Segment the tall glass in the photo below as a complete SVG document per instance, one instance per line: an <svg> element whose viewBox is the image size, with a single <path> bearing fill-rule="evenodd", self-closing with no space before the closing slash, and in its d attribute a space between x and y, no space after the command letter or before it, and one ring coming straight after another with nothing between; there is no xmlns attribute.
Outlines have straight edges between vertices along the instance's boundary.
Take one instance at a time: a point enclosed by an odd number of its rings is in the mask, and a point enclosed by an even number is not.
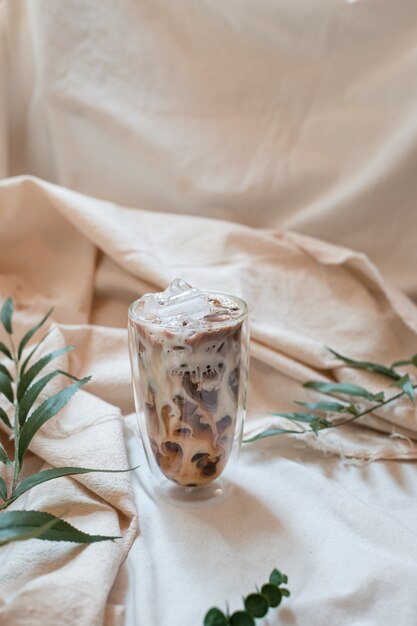
<svg viewBox="0 0 417 626"><path fill-rule="evenodd" d="M143 315L143 297L129 306L129 343L135 403L142 441L155 488L166 499L179 503L191 504L222 496L228 489L238 460L245 415L249 357L249 334L246 303L237 297L215 292L203 292L213 307L219 306L220 313L206 316L203 321L182 321L177 327ZM229 308L230 314L223 314L225 306Z"/></svg>

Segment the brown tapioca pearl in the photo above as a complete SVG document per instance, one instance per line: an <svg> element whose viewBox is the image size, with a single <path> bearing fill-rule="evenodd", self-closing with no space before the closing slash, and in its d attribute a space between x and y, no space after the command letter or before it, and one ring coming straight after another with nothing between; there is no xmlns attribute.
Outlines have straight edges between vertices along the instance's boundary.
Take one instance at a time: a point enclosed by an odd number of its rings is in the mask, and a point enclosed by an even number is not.
<svg viewBox="0 0 417 626"><path fill-rule="evenodd" d="M208 453L197 453L195 454L194 454L191 460L193 462L195 462L199 461L204 458L208 457Z"/></svg>
<svg viewBox="0 0 417 626"><path fill-rule="evenodd" d="M197 462L197 466L199 469L203 469L208 465L216 465L220 459L220 455L215 457L209 458L209 454L206 454L200 458Z"/></svg>
<svg viewBox="0 0 417 626"><path fill-rule="evenodd" d="M208 462L202 469L202 474L205 476L211 476L216 473L217 469L216 464L212 462Z"/></svg>
<svg viewBox="0 0 417 626"><path fill-rule="evenodd" d="M170 441L167 441L163 443L162 448L171 453L180 454L182 457L183 453L182 447L178 444L178 443Z"/></svg>
<svg viewBox="0 0 417 626"><path fill-rule="evenodd" d="M171 441L167 441L162 444L162 454L160 459L159 464L161 468L164 472L170 472L177 473L181 468L182 461L183 457L183 451L180 445Z"/></svg>
<svg viewBox="0 0 417 626"><path fill-rule="evenodd" d="M231 425L232 421L230 416L226 415L216 422L216 428L218 433L220 434L222 433Z"/></svg>

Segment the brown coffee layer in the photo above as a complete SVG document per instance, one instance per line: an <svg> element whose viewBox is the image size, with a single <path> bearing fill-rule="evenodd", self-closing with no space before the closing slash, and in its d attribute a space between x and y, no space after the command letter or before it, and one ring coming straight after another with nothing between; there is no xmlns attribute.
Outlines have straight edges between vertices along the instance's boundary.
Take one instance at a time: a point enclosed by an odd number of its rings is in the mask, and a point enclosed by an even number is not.
<svg viewBox="0 0 417 626"><path fill-rule="evenodd" d="M240 379L241 339L241 321L219 328L190 331L176 331L163 329L136 322L140 384L147 429L154 457L165 476L181 485L198 486L210 483L222 473L230 454L235 432Z"/></svg>

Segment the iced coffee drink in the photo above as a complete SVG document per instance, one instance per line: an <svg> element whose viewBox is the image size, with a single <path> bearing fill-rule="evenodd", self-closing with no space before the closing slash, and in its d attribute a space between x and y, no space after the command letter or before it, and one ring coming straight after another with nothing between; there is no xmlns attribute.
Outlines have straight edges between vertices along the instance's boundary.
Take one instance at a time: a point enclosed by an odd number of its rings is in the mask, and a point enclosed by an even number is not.
<svg viewBox="0 0 417 626"><path fill-rule="evenodd" d="M184 487L197 487L209 484L221 474L229 459L236 433L240 385L246 385L246 372L242 374L242 355L242 324L246 316L246 305L241 299L226 295L200 291L177 278L164 292L146 295L132 305L130 312L131 345L136 353L131 356L137 363L136 391L140 398L146 432L141 434L148 438L151 454L165 477Z"/></svg>

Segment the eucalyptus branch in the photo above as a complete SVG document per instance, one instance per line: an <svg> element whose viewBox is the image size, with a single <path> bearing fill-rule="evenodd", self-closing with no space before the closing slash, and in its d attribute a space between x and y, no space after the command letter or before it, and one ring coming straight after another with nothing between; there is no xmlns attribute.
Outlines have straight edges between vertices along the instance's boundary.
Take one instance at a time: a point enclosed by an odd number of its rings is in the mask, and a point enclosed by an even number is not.
<svg viewBox="0 0 417 626"><path fill-rule="evenodd" d="M390 387L400 387L402 391L388 398L384 397L386 390L375 393L364 388L350 383L337 383L317 381L307 381L303 386L317 391L329 396L331 401L307 402L295 402L299 405L310 410L309 412L273 413L276 417L283 417L297 425L298 430L282 428L269 428L250 438L242 440L245 444L267 437L285 434L303 435L310 431L318 435L319 431L346 425L404 396L408 397L411 402L415 404L415 391L417 385L412 382L409 374L403 374L397 371L397 367L411 365L417 368L417 355L412 356L411 358L395 362L390 366L370 362L358 361L329 349L338 360L343 361L344 365L351 368L362 369L389 378L392 382ZM363 410L359 410L355 403L355 398L363 398L368 401L374 401L373 405ZM351 414L347 419L336 421L330 421L324 415L334 414ZM334 394L342 395L348 398L344 403L340 402ZM304 428L301 423L307 423L309 428Z"/></svg>
<svg viewBox="0 0 417 626"><path fill-rule="evenodd" d="M48 421L56 416L78 390L89 382L91 377L79 379L60 369L53 370L39 378L42 370L56 358L73 349L71 346L58 349L43 356L29 367L33 355L49 334L44 335L22 362L24 350L34 335L47 320L52 312L52 309L32 328L27 332L16 346L14 339L12 322L14 307L10 298L4 302L0 312L0 321L8 337L9 348L0 341L0 353L14 364L14 375L4 364L0 362L0 393L13 408L13 422L11 423L6 411L0 406L0 419L8 429L14 440L14 456L11 461L4 448L0 445L0 464L13 466L13 479L10 489L2 476L0 476L0 511L4 510L29 490L43 483L60 477L97 472L115 473L127 471L134 468L119 470L97 469L77 467L58 467L38 472L19 482L20 475L27 450L38 430ZM11 541L32 538L72 541L79 543L89 543L118 538L83 533L63 520L41 511L14 511L0 513L0 546ZM39 396L48 383L59 375L71 380L71 384L39 402Z"/></svg>
<svg viewBox="0 0 417 626"><path fill-rule="evenodd" d="M404 391L403 391L369 408L364 411L345 420L335 423L331 424L330 428L338 427L352 422L366 415L371 413L377 409L394 401L406 395ZM412 385L413 389L417 389L417 384Z"/></svg>
<svg viewBox="0 0 417 626"><path fill-rule="evenodd" d="M279 606L283 597L290 597L290 591L281 585L288 583L288 577L275 568L270 574L268 582L261 586L261 591L256 587L256 593L252 593L243 598L244 608L229 615L228 607L226 613L216 607L211 608L206 614L204 620L204 626L255 626L255 618L261 618L265 616L270 608L275 608Z"/></svg>

